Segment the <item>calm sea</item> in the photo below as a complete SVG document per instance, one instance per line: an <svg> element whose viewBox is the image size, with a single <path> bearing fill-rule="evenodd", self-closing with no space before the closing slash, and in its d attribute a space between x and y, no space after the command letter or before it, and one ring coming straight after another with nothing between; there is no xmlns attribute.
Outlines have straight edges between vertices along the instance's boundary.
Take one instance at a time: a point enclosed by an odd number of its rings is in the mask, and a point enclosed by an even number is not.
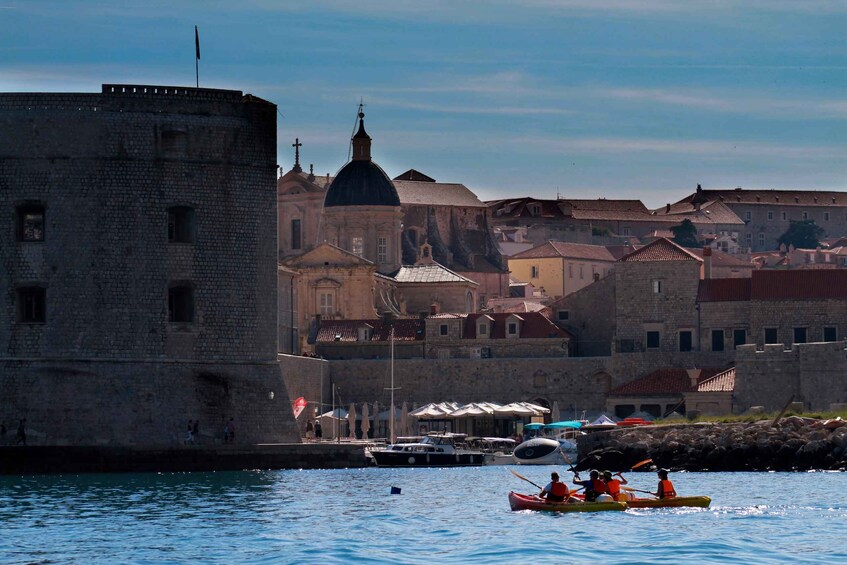
<svg viewBox="0 0 847 565"><path fill-rule="evenodd" d="M456 469L380 469L56 476L0 477L0 562L5 563L349 563L675 563L694 558L700 563L847 563L847 473L758 474L746 473L688 473L671 475L679 494L712 496L711 509L669 509L563 515L509 511L507 491L531 492L536 489L512 475L505 466ZM539 484L545 484L553 467L513 467L516 471ZM656 478L653 473L634 473L627 475L633 488L653 489ZM390 495L391 486L401 488L402 495Z"/></svg>

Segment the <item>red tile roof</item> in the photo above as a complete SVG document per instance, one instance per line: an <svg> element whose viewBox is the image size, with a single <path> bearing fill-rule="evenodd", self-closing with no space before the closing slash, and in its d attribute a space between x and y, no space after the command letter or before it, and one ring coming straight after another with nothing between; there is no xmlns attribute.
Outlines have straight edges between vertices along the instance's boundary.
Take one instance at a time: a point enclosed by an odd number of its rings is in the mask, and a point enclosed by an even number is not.
<svg viewBox="0 0 847 565"><path fill-rule="evenodd" d="M701 259L689 251L666 238L661 238L652 242L621 258L619 261L623 262L646 261L676 261L687 260L702 261Z"/></svg>
<svg viewBox="0 0 847 565"><path fill-rule="evenodd" d="M826 270L817 270L798 269L794 270L757 270L752 273L751 299L773 301L777 300L830 299L847 299L847 270L842 269Z"/></svg>
<svg viewBox="0 0 847 565"><path fill-rule="evenodd" d="M732 255L716 249L712 249L712 267L733 267L749 269L753 269L754 267L753 263L748 260L742 260ZM698 248L696 249L688 249L691 253L702 259L703 257L703 248Z"/></svg>
<svg viewBox="0 0 847 565"><path fill-rule="evenodd" d="M611 390L607 396L638 395L651 395L680 394L684 392L691 392L696 389L692 386L690 378L686 369L678 368L663 368L652 372L647 375L624 384ZM725 370L717 368L705 368L700 371L697 381L698 385L710 378Z"/></svg>
<svg viewBox="0 0 847 565"><path fill-rule="evenodd" d="M697 301L702 302L749 301L751 296L751 278L725 278L723 279L706 279L699 282Z"/></svg>
<svg viewBox="0 0 847 565"><path fill-rule="evenodd" d="M554 258L559 257L612 262L616 261L614 257L605 246L564 242L549 241L545 243L512 256L511 259Z"/></svg>
<svg viewBox="0 0 847 565"><path fill-rule="evenodd" d="M506 337L506 327L507 319L516 316L522 320L521 325L520 338L548 338L569 339L573 337L568 332L558 327L542 314L538 312L525 312L518 315L513 313L476 313L468 314L465 323L464 338L469 339L477 339L476 332L476 320L482 316L487 316L493 319L493 326L490 331L490 339L502 339Z"/></svg>
<svg viewBox="0 0 847 565"><path fill-rule="evenodd" d="M358 331L360 327L367 325L372 327L372 335L369 341L374 342L390 342L390 335L391 325L386 323L384 319L375 319L373 320L322 320L315 341L319 343L339 341L345 342L358 341ZM402 318L392 320L395 333L395 341L414 341L423 340L425 336L425 322L418 318ZM340 339L336 340L337 335Z"/></svg>
<svg viewBox="0 0 847 565"><path fill-rule="evenodd" d="M735 189L720 189L700 190L684 198L678 202L691 202L698 199L702 201L712 201L717 200L728 204L739 203L746 204L816 206L847 206L847 193L830 191L776 190L742 189L737 188Z"/></svg>
<svg viewBox="0 0 847 565"><path fill-rule="evenodd" d="M735 368L732 368L699 382L697 388L697 392L734 392L736 371Z"/></svg>

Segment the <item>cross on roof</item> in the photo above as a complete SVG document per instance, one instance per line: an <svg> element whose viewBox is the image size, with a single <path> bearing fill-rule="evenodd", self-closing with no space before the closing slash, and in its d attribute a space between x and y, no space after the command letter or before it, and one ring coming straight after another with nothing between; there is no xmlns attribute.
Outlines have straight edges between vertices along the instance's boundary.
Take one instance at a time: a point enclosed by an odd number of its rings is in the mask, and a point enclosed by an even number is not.
<svg viewBox="0 0 847 565"><path fill-rule="evenodd" d="M302 169L300 165L299 156L299 149L303 144L299 142L299 138L295 138L295 143L291 146L295 148L295 163L293 169L296 172L302 172Z"/></svg>

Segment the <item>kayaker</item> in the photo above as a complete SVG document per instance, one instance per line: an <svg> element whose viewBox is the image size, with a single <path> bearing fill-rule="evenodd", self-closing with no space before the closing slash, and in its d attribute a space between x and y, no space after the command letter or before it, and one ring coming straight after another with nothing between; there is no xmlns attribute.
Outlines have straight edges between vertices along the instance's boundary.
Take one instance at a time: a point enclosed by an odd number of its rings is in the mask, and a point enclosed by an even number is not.
<svg viewBox="0 0 847 565"><path fill-rule="evenodd" d="M600 477L600 473L596 470L591 470L590 475L590 479L585 481L579 480L579 475L575 474L573 483L582 486L585 490L584 494L586 502L594 502L600 494L609 493L606 485Z"/></svg>
<svg viewBox="0 0 847 565"><path fill-rule="evenodd" d="M551 476L551 482L546 485L540 492L539 497L544 498L549 502L562 502L567 500L569 496L569 490L566 484L560 481L558 473L552 471Z"/></svg>
<svg viewBox="0 0 847 565"><path fill-rule="evenodd" d="M656 494L652 493L660 499L677 497L673 484L668 478L668 470L664 469L660 469L657 473L659 480Z"/></svg>
<svg viewBox="0 0 847 565"><path fill-rule="evenodd" d="M603 478L609 493L615 501L625 500L627 498L621 496L621 490L620 485L625 485L629 482L624 478L620 472L613 474L607 470L603 474ZM617 475L618 479L613 478Z"/></svg>

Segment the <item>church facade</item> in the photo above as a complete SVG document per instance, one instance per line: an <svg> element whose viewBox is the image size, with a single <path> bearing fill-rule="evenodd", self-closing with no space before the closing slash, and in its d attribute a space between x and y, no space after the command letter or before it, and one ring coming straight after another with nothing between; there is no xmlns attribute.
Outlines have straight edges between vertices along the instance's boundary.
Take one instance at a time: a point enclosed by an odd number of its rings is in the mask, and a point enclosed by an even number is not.
<svg viewBox="0 0 847 565"><path fill-rule="evenodd" d="M280 312L280 318L294 320L292 331L299 339L280 339L281 351L296 353L308 349L322 320L371 318L385 314L418 317L444 311L474 312L489 298L508 296L508 268L489 227L486 207L469 189L458 183L440 183L412 169L392 180L371 157L371 140L364 127L364 114L360 112L358 130L352 139L352 159L333 177L303 173L299 160L299 140L295 142L295 166L278 180L279 256L284 274L280 276L281 293L286 285L292 285L290 311ZM299 345L288 351L284 345L295 342Z"/></svg>

